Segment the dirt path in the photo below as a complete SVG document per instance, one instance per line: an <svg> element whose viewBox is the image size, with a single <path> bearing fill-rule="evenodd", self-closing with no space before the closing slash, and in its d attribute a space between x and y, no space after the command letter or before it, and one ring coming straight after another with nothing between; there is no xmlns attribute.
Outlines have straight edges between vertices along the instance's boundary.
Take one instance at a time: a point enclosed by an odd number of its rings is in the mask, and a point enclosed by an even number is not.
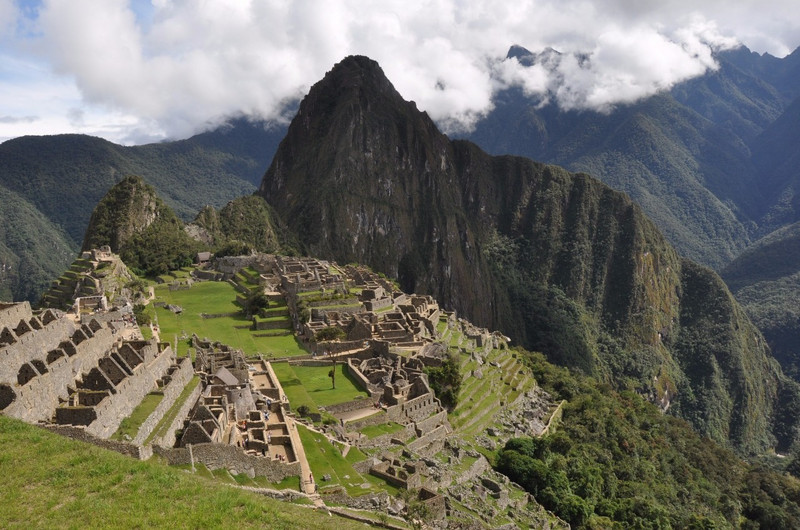
<svg viewBox="0 0 800 530"><path fill-rule="evenodd" d="M339 419L345 422L358 420L376 413L380 412L381 409L377 409L372 406L336 414L335 416Z"/></svg>

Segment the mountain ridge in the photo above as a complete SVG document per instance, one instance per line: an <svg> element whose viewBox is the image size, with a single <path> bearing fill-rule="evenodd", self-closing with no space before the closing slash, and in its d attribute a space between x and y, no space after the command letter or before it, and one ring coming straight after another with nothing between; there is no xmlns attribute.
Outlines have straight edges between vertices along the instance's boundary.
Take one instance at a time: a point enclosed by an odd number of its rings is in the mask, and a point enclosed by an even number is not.
<svg viewBox="0 0 800 530"><path fill-rule="evenodd" d="M632 199L586 175L512 156L491 157L469 141L449 141L413 103L403 101L374 60L348 56L308 91L258 190L299 237L304 251L340 262L360 261L399 279L402 289L429 293L478 324L498 329L530 348L545 347L550 359L646 392L666 408L672 404L700 430L718 440L726 440L747 452L758 452L775 442L770 417L783 388L796 390L770 358L768 348L745 335L759 336L715 273L681 259ZM698 356L708 362L703 378L691 378L686 371ZM725 310L708 313L707 297L725 301ZM707 296L698 298L683 285L688 282ZM691 401L691 396L710 394L721 399ZM704 334L711 328L721 333L713 341ZM793 432L794 426L783 426L780 432ZM779 441L782 446L791 441L784 436Z"/></svg>

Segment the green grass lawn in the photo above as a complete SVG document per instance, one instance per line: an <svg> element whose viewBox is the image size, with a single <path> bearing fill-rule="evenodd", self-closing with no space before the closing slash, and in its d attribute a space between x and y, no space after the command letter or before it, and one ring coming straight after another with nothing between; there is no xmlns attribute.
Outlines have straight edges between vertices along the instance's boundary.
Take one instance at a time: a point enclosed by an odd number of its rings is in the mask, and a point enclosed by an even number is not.
<svg viewBox="0 0 800 530"><path fill-rule="evenodd" d="M305 453L319 489L322 490L327 486L338 484L345 488L350 495L357 496L381 489L387 490L385 482L369 475L362 475L352 467L353 460L343 457L339 446L334 446L325 436L312 431L298 423L297 428ZM327 474L331 476L331 480L323 482L320 477ZM364 455L355 452L354 457ZM366 488L362 487L365 483L370 485ZM348 452L348 457L352 456Z"/></svg>
<svg viewBox="0 0 800 530"><path fill-rule="evenodd" d="M238 312L241 308L235 304L236 290L226 282L198 282L193 285L191 289L170 291L167 286L158 286L155 290L157 300L169 304L181 306L183 310L181 314L175 314L165 308L155 308L162 340L171 343L178 337L178 355L185 355L189 348L188 340L179 340L185 335L189 338L194 331L200 337L221 342L234 348L243 350L246 355L255 355L259 353L277 358L304 355L308 354L295 339L294 335L260 337L256 335L262 332L239 328L251 325L251 320L240 314L216 318L202 319L201 314L221 314Z"/></svg>
<svg viewBox="0 0 800 530"><path fill-rule="evenodd" d="M56 435L14 419L0 416L0 474L5 477L0 492L0 528L252 528L364 528L362 524L264 497L214 482L183 471L153 462L144 462Z"/></svg>
<svg viewBox="0 0 800 530"><path fill-rule="evenodd" d="M369 394L358 387L349 375L344 372L344 363L337 363L336 370L336 389L333 388L331 379L328 375L332 366L291 366L287 363L274 363L273 367L294 411L302 404L309 406L308 399L313 403L314 408L352 401L360 396L365 399L365 405L369 404L368 398ZM298 386L302 388L303 393L295 390ZM298 404L291 398L295 393Z"/></svg>
<svg viewBox="0 0 800 530"><path fill-rule="evenodd" d="M296 411L300 406L305 405L313 414L318 412L317 405L308 393L292 367L288 362L271 363L272 368L280 383L292 409Z"/></svg>
<svg viewBox="0 0 800 530"><path fill-rule="evenodd" d="M124 440L126 435L131 438L135 438L141 425L149 416L163 399L163 393L148 393L140 403L133 411L130 416L122 420L118 429L111 438L118 440Z"/></svg>
<svg viewBox="0 0 800 530"><path fill-rule="evenodd" d="M398 432L404 429L403 425L393 422L385 423L363 427L360 432L369 438L374 438L381 435Z"/></svg>

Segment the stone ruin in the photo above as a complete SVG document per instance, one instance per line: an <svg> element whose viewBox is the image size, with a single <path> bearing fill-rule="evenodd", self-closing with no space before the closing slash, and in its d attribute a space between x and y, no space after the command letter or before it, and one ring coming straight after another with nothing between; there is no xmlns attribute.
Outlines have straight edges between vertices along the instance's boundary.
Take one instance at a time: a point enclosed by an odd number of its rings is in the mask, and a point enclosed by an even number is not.
<svg viewBox="0 0 800 530"><path fill-rule="evenodd" d="M200 340L195 335L192 342L196 350L196 369L206 384L185 424L179 443L180 447L195 447L204 444L221 445L238 452L240 456L266 460L248 467L254 474L288 476L299 473L299 438L293 437L291 419L286 416L287 404L278 381L267 362L261 361L261 369L256 365L248 365L242 352L224 345ZM212 456L209 463L212 469L216 462ZM207 448L213 456L214 449Z"/></svg>
<svg viewBox="0 0 800 530"><path fill-rule="evenodd" d="M168 344L146 341L123 340L120 333L128 324L118 321L101 322L93 318L81 325L57 311L50 309L34 315L27 301L17 304L0 304L0 409L4 414L32 423L38 422L82 427L86 432L99 438L107 438L117 430L122 419L128 416L148 392L168 383L177 372L192 374L191 364L184 360L179 364Z"/></svg>

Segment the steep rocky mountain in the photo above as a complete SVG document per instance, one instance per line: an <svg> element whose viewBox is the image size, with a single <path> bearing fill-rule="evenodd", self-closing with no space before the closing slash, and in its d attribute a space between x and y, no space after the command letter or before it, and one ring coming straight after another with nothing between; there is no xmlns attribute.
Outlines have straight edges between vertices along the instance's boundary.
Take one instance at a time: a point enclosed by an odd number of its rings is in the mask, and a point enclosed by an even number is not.
<svg viewBox="0 0 800 530"><path fill-rule="evenodd" d="M720 68L635 104L619 106L608 114L589 111L562 111L552 104L542 106L540 100L525 96L520 89L510 89L496 95L496 108L466 137L493 154L516 154L564 166L572 171L586 171L635 199L684 255L718 269L733 259L759 231L759 223L778 198L761 184L763 171L753 158L749 145L782 114L792 100L799 95L800 50L782 60L742 48L717 54ZM558 60L557 52L550 50L536 54L516 46L508 53L526 66Z"/></svg>
<svg viewBox="0 0 800 530"><path fill-rule="evenodd" d="M118 253L125 263L138 273L152 275L161 274L191 263L199 245L186 234L183 224L158 195L153 187L147 184L139 176L129 176L113 186L93 210L84 239L82 250L89 250L108 245L113 253Z"/></svg>
<svg viewBox="0 0 800 530"><path fill-rule="evenodd" d="M797 386L784 377L761 337L715 273L680 257L632 199L588 176L514 156L490 156L468 141L450 141L414 103L403 100L374 61L364 57L349 57L336 65L303 101L258 190L298 237L305 252L341 262L359 261L398 279L404 291L428 292L477 323L501 330L526 347L544 351L550 358L623 386L635 388L688 419L700 431L745 451L760 451L776 442L783 448L793 439L795 417L778 417L782 406L798 397Z"/></svg>

